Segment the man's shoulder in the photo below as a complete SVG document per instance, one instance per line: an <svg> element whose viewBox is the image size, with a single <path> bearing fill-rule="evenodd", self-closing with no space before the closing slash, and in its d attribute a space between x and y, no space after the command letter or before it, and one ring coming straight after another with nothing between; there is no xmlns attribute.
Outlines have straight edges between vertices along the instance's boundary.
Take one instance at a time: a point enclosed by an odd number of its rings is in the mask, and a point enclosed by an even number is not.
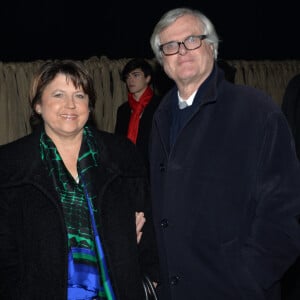
<svg viewBox="0 0 300 300"><path fill-rule="evenodd" d="M127 109L129 108L129 104L128 101L125 101L118 106L118 110L122 110Z"/></svg>

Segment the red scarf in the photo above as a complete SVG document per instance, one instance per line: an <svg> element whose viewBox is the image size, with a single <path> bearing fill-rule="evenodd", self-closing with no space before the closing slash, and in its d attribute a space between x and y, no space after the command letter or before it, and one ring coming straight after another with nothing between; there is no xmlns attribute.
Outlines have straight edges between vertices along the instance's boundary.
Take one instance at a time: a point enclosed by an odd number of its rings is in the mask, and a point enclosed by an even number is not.
<svg viewBox="0 0 300 300"><path fill-rule="evenodd" d="M145 107L147 106L151 99L153 95L153 93L152 89L148 86L138 101L135 100L132 93L128 93L128 102L131 109L132 110L128 128L127 136L135 145L137 137L140 119L141 115L143 112Z"/></svg>

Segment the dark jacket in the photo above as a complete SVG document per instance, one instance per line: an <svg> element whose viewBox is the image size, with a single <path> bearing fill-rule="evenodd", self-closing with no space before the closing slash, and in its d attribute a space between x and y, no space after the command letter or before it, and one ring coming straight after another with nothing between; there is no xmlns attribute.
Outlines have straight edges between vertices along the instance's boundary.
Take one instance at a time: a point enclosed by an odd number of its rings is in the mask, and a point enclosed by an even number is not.
<svg viewBox="0 0 300 300"><path fill-rule="evenodd" d="M149 138L151 130L152 125L152 121L154 113L160 102L160 98L158 96L154 95L149 103L146 107L140 119L138 135L136 141L136 145L141 153L147 166L148 166L149 156L148 150L149 144ZM128 127L130 119L131 113L131 109L129 105L128 101L121 104L117 111L117 116L115 128L115 133L127 136Z"/></svg>
<svg viewBox="0 0 300 300"><path fill-rule="evenodd" d="M299 224L300 204L299 164L287 122L278 106L268 96L253 88L234 85L224 80L223 71L217 70L208 83L205 92L196 94L195 102L200 102L198 106L179 134L171 150L169 144L172 105L177 105L177 88L172 89L162 101L154 116L150 156L154 224L157 236L162 278L160 288L161 300L200 300L249 300L280 299L279 280L284 272L300 253L300 228Z"/></svg>
<svg viewBox="0 0 300 300"><path fill-rule="evenodd" d="M283 96L282 104L281 108L287 119L291 129L295 141L296 151L299 160L300 158L300 74L297 74L289 81ZM300 258L298 258L294 264L290 267L284 276L282 282L282 295L284 300L300 300Z"/></svg>
<svg viewBox="0 0 300 300"><path fill-rule="evenodd" d="M284 94L281 108L287 119L289 123L291 129L295 140L296 149L299 160L300 158L300 74L298 74L289 81Z"/></svg>
<svg viewBox="0 0 300 300"><path fill-rule="evenodd" d="M68 257L67 234L62 207L55 190L51 179L45 169L40 157L39 144L40 133L36 132L28 136L0 148L0 299L36 299L67 300ZM94 204L99 213L96 217L99 227L99 232L106 256L110 277L118 300L143 300L143 290L140 277L143 272L148 273L152 279L157 279L157 264L155 246L155 239L151 224L151 205L149 201L147 174L144 166L138 158L135 148L127 139L107 133L94 131L95 140L99 147L100 157L100 163L97 178L97 190L98 196ZM138 247L136 240L135 211L144 211L147 221L143 229L143 237Z"/></svg>

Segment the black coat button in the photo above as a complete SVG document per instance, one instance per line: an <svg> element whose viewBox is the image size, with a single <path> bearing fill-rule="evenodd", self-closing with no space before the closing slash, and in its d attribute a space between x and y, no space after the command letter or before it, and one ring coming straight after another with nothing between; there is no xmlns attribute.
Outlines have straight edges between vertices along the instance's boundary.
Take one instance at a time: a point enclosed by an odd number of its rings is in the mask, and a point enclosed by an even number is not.
<svg viewBox="0 0 300 300"><path fill-rule="evenodd" d="M160 224L162 228L167 228L169 224L167 219L162 219L160 223Z"/></svg>
<svg viewBox="0 0 300 300"><path fill-rule="evenodd" d="M179 281L179 277L177 276L172 276L170 279L170 284L174 286L177 285L178 285Z"/></svg>
<svg viewBox="0 0 300 300"><path fill-rule="evenodd" d="M160 167L159 165L160 169L160 171L163 172L165 172L166 168L164 164L162 163L160 163Z"/></svg>

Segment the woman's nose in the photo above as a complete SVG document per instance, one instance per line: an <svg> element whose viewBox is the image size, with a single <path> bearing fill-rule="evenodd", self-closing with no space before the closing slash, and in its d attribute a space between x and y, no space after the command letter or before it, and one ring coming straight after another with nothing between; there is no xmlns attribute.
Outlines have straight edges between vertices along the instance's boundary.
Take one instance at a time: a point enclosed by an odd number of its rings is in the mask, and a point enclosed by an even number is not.
<svg viewBox="0 0 300 300"><path fill-rule="evenodd" d="M67 96L66 98L65 105L66 107L71 108L75 108L76 104L75 106L75 99L71 96Z"/></svg>

